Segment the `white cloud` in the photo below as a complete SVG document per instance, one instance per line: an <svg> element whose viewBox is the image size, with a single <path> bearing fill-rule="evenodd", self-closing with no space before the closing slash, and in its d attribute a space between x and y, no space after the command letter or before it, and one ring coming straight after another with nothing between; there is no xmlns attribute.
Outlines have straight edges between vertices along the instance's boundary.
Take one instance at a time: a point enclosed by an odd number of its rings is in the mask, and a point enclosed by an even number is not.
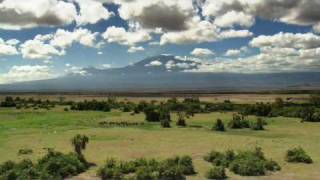
<svg viewBox="0 0 320 180"><path fill-rule="evenodd" d="M163 63L157 60L151 62L150 63L145 65L146 66L161 66L162 64Z"/></svg>
<svg viewBox="0 0 320 180"><path fill-rule="evenodd" d="M243 54L244 54L249 50L248 47L245 46L239 49L231 49L227 50L227 53L226 51L225 56L233 57L242 55Z"/></svg>
<svg viewBox="0 0 320 180"><path fill-rule="evenodd" d="M244 38L253 36L253 33L247 30L224 30L226 31L222 31L219 35L220 38L222 39L237 38Z"/></svg>
<svg viewBox="0 0 320 180"><path fill-rule="evenodd" d="M90 74L82 67L70 65L65 67L68 67L65 69L65 73L69 74L74 75L86 76Z"/></svg>
<svg viewBox="0 0 320 180"><path fill-rule="evenodd" d="M266 46L276 47L283 48L281 47L287 48L285 47L296 48L306 48L304 49L312 48L316 48L320 46L320 36L316 35L312 33L304 33L306 34L299 33L293 34L295 33L286 33L280 32L280 33L270 36L268 36L262 35L255 38L250 42L250 45L254 47L268 47Z"/></svg>
<svg viewBox="0 0 320 180"><path fill-rule="evenodd" d="M135 31L126 31L124 28L120 27L110 26L112 27L108 27L106 31L102 34L103 38L109 42L110 43L115 42L124 45L130 46L134 46L139 43L145 42L151 40L151 37L148 32L144 31L145 30Z"/></svg>
<svg viewBox="0 0 320 180"><path fill-rule="evenodd" d="M208 17L221 21L218 19L223 19L227 20L219 24L225 25L236 24L243 25L244 19L247 19L247 22L250 22L250 17L257 17L274 21L278 21L283 22L288 24L303 25L310 25L314 26L315 31L320 23L320 17L319 12L320 4L319 0L254 0L250 1L246 0L214 0L210 1L206 1L203 7L203 14ZM238 14L238 16L234 16L232 20L222 17L231 12L234 12ZM245 26L249 25L252 23L245 23ZM239 19L241 12L243 17Z"/></svg>
<svg viewBox="0 0 320 180"><path fill-rule="evenodd" d="M56 47L62 48L64 49L71 46L74 42L76 42L89 47L94 47L96 44L96 40L98 33L93 33L87 29L79 28L80 29L76 29L72 32L61 29L58 29L54 35L50 42L50 44Z"/></svg>
<svg viewBox="0 0 320 180"><path fill-rule="evenodd" d="M28 40L22 44L21 43L20 50L21 48L22 57L28 59L35 59L48 60L52 58L52 56L60 56L65 55L65 51L63 50L59 50L52 46L53 45L47 44L41 40L43 36L39 35L32 40Z"/></svg>
<svg viewBox="0 0 320 180"><path fill-rule="evenodd" d="M162 35L160 42L161 45L170 44L186 44L197 43L208 42L217 41L219 38L219 30L216 26L211 23L207 21L201 21L194 25L194 27L183 31L175 32L169 32Z"/></svg>
<svg viewBox="0 0 320 180"><path fill-rule="evenodd" d="M212 50L208 49L199 48L195 48L191 53L191 55L199 57L207 57L211 56L215 54Z"/></svg>
<svg viewBox="0 0 320 180"><path fill-rule="evenodd" d="M17 55L18 53L18 52L15 46L17 42L15 39L12 39L5 42L4 40L0 38L0 56L2 56Z"/></svg>
<svg viewBox="0 0 320 180"><path fill-rule="evenodd" d="M24 65L26 66L13 66L7 73L1 74L0 75L0 84L3 84L21 82L28 81L41 80L53 78L56 76L54 75L53 74L51 68L47 66L43 66L37 65L33 66L29 65Z"/></svg>
<svg viewBox="0 0 320 180"><path fill-rule="evenodd" d="M129 48L128 51L130 53L134 53L140 51L144 51L145 49L141 46L137 47L133 46Z"/></svg>
<svg viewBox="0 0 320 180"><path fill-rule="evenodd" d="M247 14L246 14L243 12L230 11L225 14L221 16L216 17L214 21L214 24L220 27L232 27L235 25L239 25L245 27L251 27L255 22L255 17L251 15Z"/></svg>
<svg viewBox="0 0 320 180"><path fill-rule="evenodd" d="M94 24L102 20L107 20L114 15L113 13L108 11L103 5L102 3L94 0L73 0L79 4L80 10L79 14L76 18L77 24L80 25L85 25L89 23L92 24Z"/></svg>
<svg viewBox="0 0 320 180"><path fill-rule="evenodd" d="M67 2L60 0L30 0L26 1L22 0L2 0L0 3L0 29L10 29L17 30L25 28L30 28L40 26L58 26L65 25L69 24L73 22L77 14L76 8L73 3Z"/></svg>

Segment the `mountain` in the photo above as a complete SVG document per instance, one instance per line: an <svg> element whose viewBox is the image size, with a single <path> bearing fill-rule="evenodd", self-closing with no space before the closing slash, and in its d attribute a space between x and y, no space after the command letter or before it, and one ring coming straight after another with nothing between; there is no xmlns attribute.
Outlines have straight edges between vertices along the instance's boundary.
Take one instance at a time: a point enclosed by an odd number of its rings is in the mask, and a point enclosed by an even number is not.
<svg viewBox="0 0 320 180"><path fill-rule="evenodd" d="M124 92L134 91L138 92L183 91L251 91L274 90L309 90L320 89L320 72L314 72L285 73L253 74L219 73L193 73L188 71L195 69L200 63L196 61L184 59L169 55L161 55L150 57L131 65L120 68L105 69L89 68L83 69L87 72L85 76L77 74L69 74L63 77L54 79L28 82L19 83L4 85L0 85L0 91L91 91L101 91Z"/></svg>

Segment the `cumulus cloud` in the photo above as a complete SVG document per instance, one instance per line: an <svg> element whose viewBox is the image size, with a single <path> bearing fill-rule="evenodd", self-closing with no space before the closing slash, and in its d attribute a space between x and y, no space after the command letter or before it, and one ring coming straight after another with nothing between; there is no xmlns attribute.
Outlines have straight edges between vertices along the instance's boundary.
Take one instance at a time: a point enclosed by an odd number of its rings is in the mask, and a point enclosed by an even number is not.
<svg viewBox="0 0 320 180"><path fill-rule="evenodd" d="M0 0L0 28L3 29L18 30L26 28L30 28L42 26L48 26L52 27L68 25L75 22L79 25L94 24L101 20L106 20L112 17L113 13L108 11L103 5L102 2L95 0L70 0L66 1L64 0L29 0L25 1L19 0ZM75 7L78 6L79 10Z"/></svg>
<svg viewBox="0 0 320 180"><path fill-rule="evenodd" d="M67 2L60 0L30 0L26 1L16 0L2 0L0 3L0 29L10 29L17 30L25 28L30 28L40 26L60 26L69 24L73 22L77 14L76 8L73 3Z"/></svg>
<svg viewBox="0 0 320 180"><path fill-rule="evenodd" d="M112 27L108 27L106 31L102 34L102 36L107 42L111 43L115 42L121 44L121 45L134 46L139 43L145 42L151 40L151 37L148 32L142 30L138 31L126 31L124 28L120 27L110 26Z"/></svg>
<svg viewBox="0 0 320 180"><path fill-rule="evenodd" d="M237 24L243 26L248 26L252 25L253 17L257 17L270 20L275 21L283 22L288 24L303 25L310 25L314 26L314 29L317 30L320 22L320 13L319 15L320 1L318 0L261 0L257 1L237 0L217 0L213 1L206 1L203 7L203 14L208 17L215 19L219 23L223 25L229 25ZM233 21L223 17L231 13L239 15L234 17ZM244 18L237 18L241 16ZM224 19L227 21L222 21Z"/></svg>
<svg viewBox="0 0 320 180"><path fill-rule="evenodd" d="M0 38L0 57L3 56L17 55L18 53L16 46L19 43L18 40L14 39L8 40L9 41L4 41L4 40Z"/></svg>
<svg viewBox="0 0 320 180"><path fill-rule="evenodd" d="M0 75L0 84L14 83L19 82L28 81L41 80L48 79L56 77L55 76L52 72L51 68L48 66L43 66L37 65L33 66L29 65L24 65L26 66L13 66L7 73L1 74Z"/></svg>
<svg viewBox="0 0 320 180"><path fill-rule="evenodd" d="M92 47L93 47L96 45L96 41L97 35L100 33L94 33L87 29L79 28L80 29L75 29L73 32L64 30L62 29L58 29L54 35L53 33L53 38L51 39L50 44L56 47L62 48L66 48L69 47L75 42L79 43L85 46Z"/></svg>
<svg viewBox="0 0 320 180"><path fill-rule="evenodd" d="M247 47L243 47L239 49L231 49L227 50L227 53L226 51L225 56L232 57L239 56L246 53L248 50L248 48Z"/></svg>
<svg viewBox="0 0 320 180"><path fill-rule="evenodd" d="M215 54L212 50L208 49L200 48L195 48L191 53L191 55L198 57L207 57L211 56Z"/></svg>
<svg viewBox="0 0 320 180"><path fill-rule="evenodd" d="M243 12L238 12L231 10L233 11L228 12L221 16L216 17L214 21L214 24L220 27L232 27L235 25L239 25L245 27L251 27L255 22L255 17L251 15L247 14L246 14Z"/></svg>
<svg viewBox="0 0 320 180"><path fill-rule="evenodd" d="M65 51L61 50L59 50L53 46L49 44L47 44L43 41L43 36L39 35L38 35L32 40L28 40L22 44L20 46L22 57L28 59L35 59L48 60L52 58L52 56L61 56L65 54Z"/></svg>
<svg viewBox="0 0 320 180"><path fill-rule="evenodd" d="M23 58L30 59L50 60L54 56L63 56L66 52L66 48L70 47L74 43L78 43L90 47L96 47L96 40L98 33L94 33L86 29L80 28L73 31L74 32L64 30L59 28L54 34L37 35L34 39L27 41L20 45L20 48Z"/></svg>
<svg viewBox="0 0 320 180"><path fill-rule="evenodd" d="M109 10L105 8L102 3L94 0L73 0L79 4L80 10L79 15L76 16L76 21L78 25L85 25L89 23L92 24L98 23L96 22L103 20L107 20L114 15L114 13L107 11Z"/></svg>
<svg viewBox="0 0 320 180"><path fill-rule="evenodd" d="M174 0L176 1L168 0L154 0L150 1L140 0L129 0L131 1L123 0L115 0L114 2L120 5L119 13L120 17L128 21L134 21L139 23L142 27L151 29L160 28L170 31L176 31L185 30L188 26L189 21L193 17L195 13L193 5L192 0Z"/></svg>
<svg viewBox="0 0 320 180"><path fill-rule="evenodd" d="M253 39L250 43L250 45L259 49L260 53L248 57L229 60L219 60L209 63L203 63L191 71L195 72L225 72L248 73L259 73L282 72L312 71L319 71L320 65L320 49L319 40L320 36L310 33L300 34L302 33L278 33L278 34L267 36L259 36ZM241 48L240 50L231 50L226 53L230 55L237 55L246 49Z"/></svg>
<svg viewBox="0 0 320 180"><path fill-rule="evenodd" d="M133 46L129 48L128 51L130 53L134 53L140 51L144 51L145 49L141 46L137 47Z"/></svg>

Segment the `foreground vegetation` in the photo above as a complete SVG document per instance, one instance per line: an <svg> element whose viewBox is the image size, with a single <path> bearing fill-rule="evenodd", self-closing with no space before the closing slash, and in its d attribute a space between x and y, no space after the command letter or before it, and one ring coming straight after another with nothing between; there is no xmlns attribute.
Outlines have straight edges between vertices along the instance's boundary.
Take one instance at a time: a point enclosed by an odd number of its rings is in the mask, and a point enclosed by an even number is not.
<svg viewBox="0 0 320 180"><path fill-rule="evenodd" d="M0 114L0 162L11 160L19 164L25 159L30 159L33 164L28 166L40 169L38 161L49 154L48 149L55 148L55 152L68 159L70 151L74 151L73 156L78 157L82 154L88 161L97 165L85 173L95 177L97 170L100 177L110 174L128 178L158 178L164 174L163 169L169 169L168 174L175 174L181 178L196 179L207 177L211 179L215 177L237 179L241 179L241 176L258 175L262 178L273 179L285 179L294 175L294 179L315 179L320 175L317 170L320 166L320 156L319 152L320 124L315 122L319 106L314 96L309 102L302 104L276 99L274 103L254 104L236 104L228 101L220 103L204 102L194 98L188 98L182 101L173 99L163 102L141 102L119 101L114 98L109 98L104 101L82 101L78 102L54 101L8 98L1 103ZM208 163L202 159L209 151L220 152L225 156L230 149L234 150L234 160L223 161L221 166L214 162ZM169 163L165 165L167 161L177 162L185 158L192 161L193 173L186 174L182 173L179 163ZM129 174L120 169L141 161L148 162L154 162L157 166L142 165L142 167L148 166L147 171L142 171L141 165L132 168ZM261 147L263 151L263 156L255 156L256 152L251 150L257 147ZM261 168L253 169L254 174L242 170L252 166ZM111 167L104 161L107 159L115 164ZM282 116L274 115L275 111L281 111ZM90 138L90 145L86 148L85 144ZM295 163L297 162L308 162L313 164ZM74 136L77 134L85 134L86 136ZM85 170L70 174L76 175ZM72 139L72 147L68 139ZM306 118L309 114L311 118ZM302 151L299 147L303 147Z"/></svg>

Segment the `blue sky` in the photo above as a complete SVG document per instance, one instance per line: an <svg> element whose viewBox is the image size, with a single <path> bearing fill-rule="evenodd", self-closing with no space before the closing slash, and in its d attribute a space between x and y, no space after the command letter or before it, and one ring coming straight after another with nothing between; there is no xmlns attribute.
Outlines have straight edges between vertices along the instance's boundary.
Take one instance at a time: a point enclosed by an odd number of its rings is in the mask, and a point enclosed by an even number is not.
<svg viewBox="0 0 320 180"><path fill-rule="evenodd" d="M186 56L191 59L196 59L210 64L209 68L204 65L193 71L206 72L259 72L266 73L282 71L319 71L320 43L320 16L316 9L320 8L320 3L316 0L297 0L295 4L287 0L266 0L249 2L242 0L220 0L216 1L194 0L163 1L157 0L152 1L134 0L129 2L125 0L27 0L23 2L16 0L5 0L0 3L0 27L0 83L8 83L26 80L35 80L62 76L67 73L78 73L84 75L80 69L87 67L107 68L125 66L151 56L162 54L170 54L178 56ZM60 39L55 39L59 30L63 31ZM44 38L45 34L51 36L46 39L38 40L36 36ZM18 40L15 44L8 42L13 39ZM36 3L34 7L29 5ZM196 7L200 7L201 11Z"/></svg>

